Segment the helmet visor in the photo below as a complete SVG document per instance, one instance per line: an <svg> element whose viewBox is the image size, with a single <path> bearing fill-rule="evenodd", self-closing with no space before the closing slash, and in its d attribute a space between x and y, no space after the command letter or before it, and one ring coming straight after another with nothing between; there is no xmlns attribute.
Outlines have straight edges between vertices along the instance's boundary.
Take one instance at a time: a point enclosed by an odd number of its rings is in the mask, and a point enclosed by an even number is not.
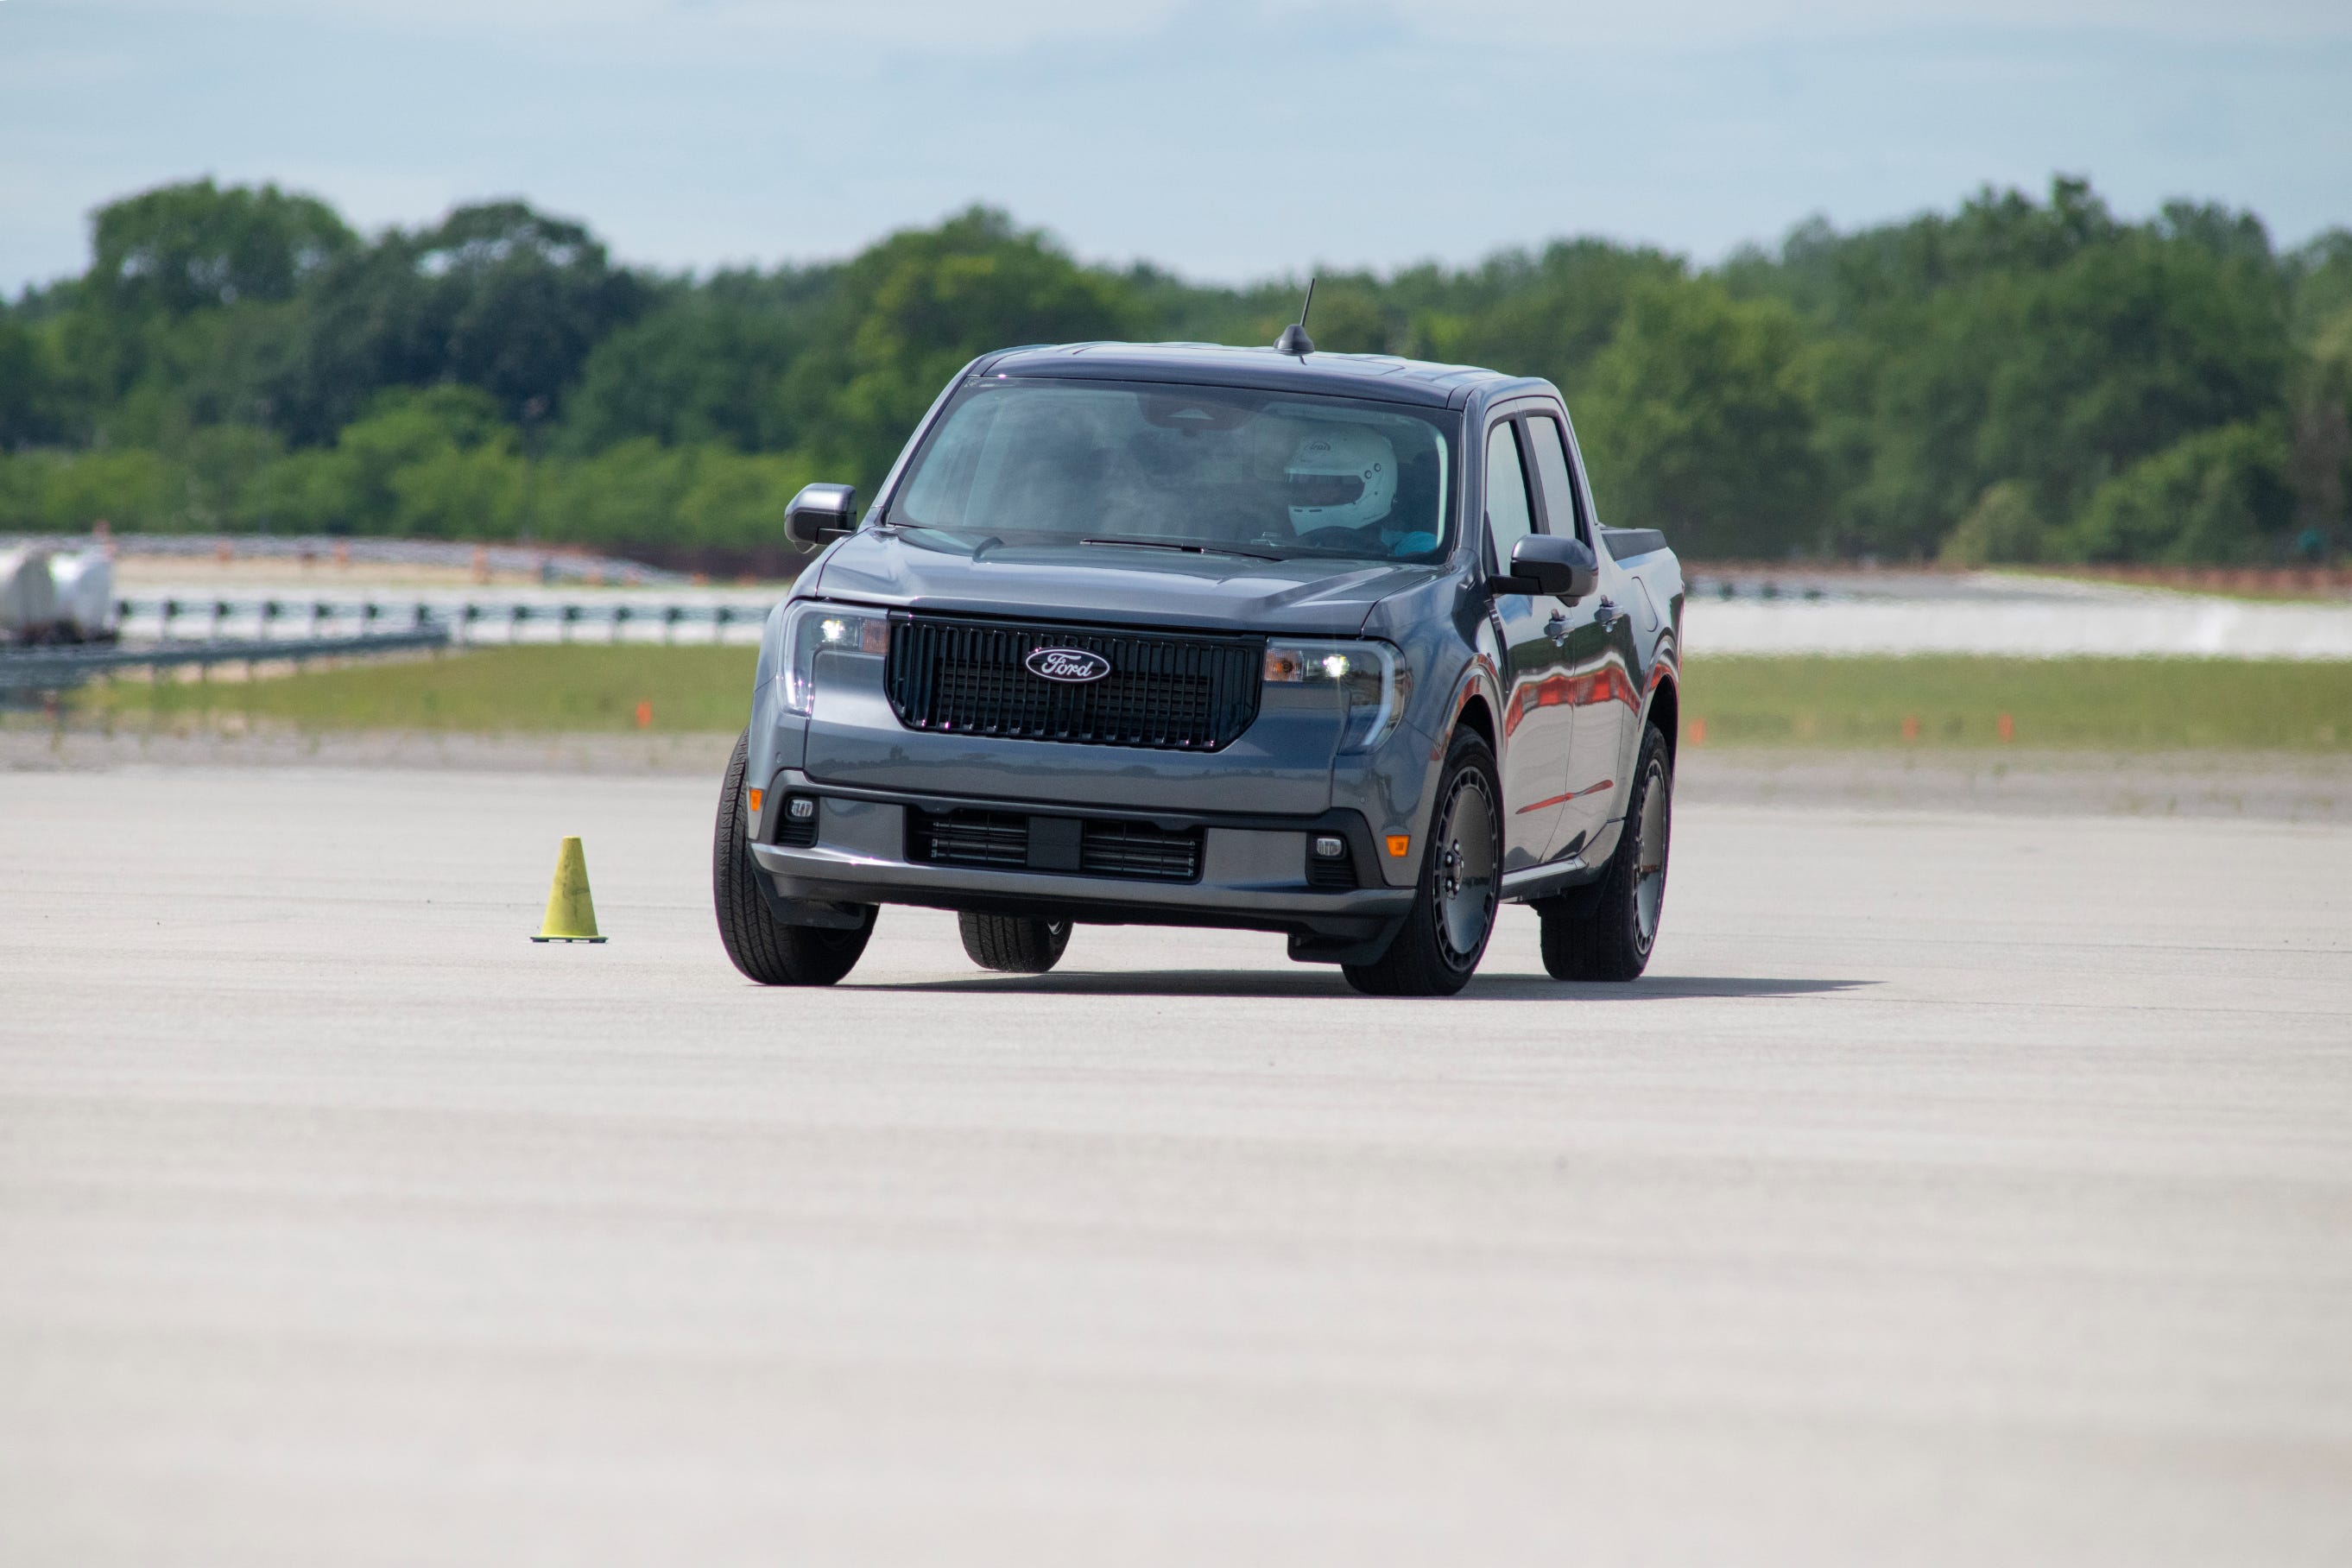
<svg viewBox="0 0 2352 1568"><path fill-rule="evenodd" d="M1349 505L1361 498L1365 490L1364 479L1355 475L1303 473L1292 473L1286 476L1286 500L1291 507L1322 509Z"/></svg>

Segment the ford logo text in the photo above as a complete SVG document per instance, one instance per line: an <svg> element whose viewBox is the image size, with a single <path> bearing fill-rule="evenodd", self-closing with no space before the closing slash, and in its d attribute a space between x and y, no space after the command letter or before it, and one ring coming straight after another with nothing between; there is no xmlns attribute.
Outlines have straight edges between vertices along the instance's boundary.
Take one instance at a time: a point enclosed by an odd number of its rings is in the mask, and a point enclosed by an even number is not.
<svg viewBox="0 0 2352 1568"><path fill-rule="evenodd" d="M1048 680L1066 683L1083 683L1101 679L1111 672L1110 661L1099 655L1080 649L1049 647L1034 649L1025 658L1024 666L1033 674Z"/></svg>

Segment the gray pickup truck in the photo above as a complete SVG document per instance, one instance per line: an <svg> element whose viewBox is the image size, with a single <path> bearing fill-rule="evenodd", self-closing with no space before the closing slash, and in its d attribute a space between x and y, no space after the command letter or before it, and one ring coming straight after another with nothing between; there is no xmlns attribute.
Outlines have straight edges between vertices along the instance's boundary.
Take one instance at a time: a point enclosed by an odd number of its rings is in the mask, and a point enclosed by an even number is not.
<svg viewBox="0 0 2352 1568"><path fill-rule="evenodd" d="M1314 352L1296 328L1276 349L1098 343L1007 350L967 365L935 402L861 519L848 486L810 485L791 504L792 535L826 547L765 624L748 728L727 769L716 821L713 886L722 944L741 973L766 984L831 984L856 963L884 903L955 910L969 956L991 970L1040 973L1059 961L1076 923L1200 925L1285 932L1292 959L1340 964L1356 988L1381 995L1452 994L1467 984L1506 900L1539 911L1545 964L1559 979L1632 980L1645 967L1658 928L1668 860L1685 583L1658 532L1600 526L1566 407L1552 384L1471 368Z"/></svg>

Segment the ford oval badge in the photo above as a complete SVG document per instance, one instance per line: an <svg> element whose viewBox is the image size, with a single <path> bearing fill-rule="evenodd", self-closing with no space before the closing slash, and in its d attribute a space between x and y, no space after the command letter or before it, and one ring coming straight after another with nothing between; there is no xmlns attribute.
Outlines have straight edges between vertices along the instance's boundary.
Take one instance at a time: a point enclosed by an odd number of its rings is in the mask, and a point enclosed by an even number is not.
<svg viewBox="0 0 2352 1568"><path fill-rule="evenodd" d="M1101 679L1111 672L1110 661L1097 654L1075 648L1045 647L1034 649L1025 658L1024 666L1032 673L1048 680L1066 683L1083 683Z"/></svg>

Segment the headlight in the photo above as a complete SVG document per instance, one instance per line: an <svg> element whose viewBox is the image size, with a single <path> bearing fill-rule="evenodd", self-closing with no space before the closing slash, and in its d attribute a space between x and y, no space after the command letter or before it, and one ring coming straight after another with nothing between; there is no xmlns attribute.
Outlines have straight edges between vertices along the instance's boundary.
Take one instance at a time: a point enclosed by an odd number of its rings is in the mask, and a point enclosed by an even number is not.
<svg viewBox="0 0 2352 1568"><path fill-rule="evenodd" d="M887 614L808 600L793 606L787 614L782 633L785 653L782 700L785 710L804 716L812 712L815 692L816 666L819 654L877 657L887 653L890 623Z"/></svg>
<svg viewBox="0 0 2352 1568"><path fill-rule="evenodd" d="M1346 713L1341 752L1369 751L1385 739L1400 717L1410 690L1410 673L1397 649L1382 642L1349 640L1316 641L1285 640L1268 643L1263 677L1266 684L1328 688Z"/></svg>

